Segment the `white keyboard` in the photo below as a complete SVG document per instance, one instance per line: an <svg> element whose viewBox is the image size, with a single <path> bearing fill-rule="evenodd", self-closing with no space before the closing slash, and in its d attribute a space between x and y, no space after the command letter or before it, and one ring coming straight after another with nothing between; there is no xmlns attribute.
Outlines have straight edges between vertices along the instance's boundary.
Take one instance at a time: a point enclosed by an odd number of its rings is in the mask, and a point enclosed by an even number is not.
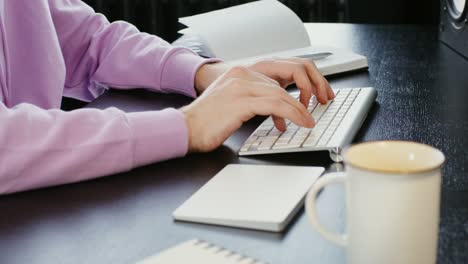
<svg viewBox="0 0 468 264"><path fill-rule="evenodd" d="M316 122L316 126L312 129L299 127L286 119L287 129L283 133L275 128L271 117L267 118L250 136L244 143L239 152L239 156L250 155L281 153L311 151L321 151L326 150L330 151L330 156L333 161L338 162L343 160L340 155L343 147L351 143L352 140L364 121L377 95L375 88L371 87L359 88L340 89L334 90L336 97L326 104L319 104L315 96L311 98L308 109ZM299 98L299 92L290 94L296 98Z"/></svg>

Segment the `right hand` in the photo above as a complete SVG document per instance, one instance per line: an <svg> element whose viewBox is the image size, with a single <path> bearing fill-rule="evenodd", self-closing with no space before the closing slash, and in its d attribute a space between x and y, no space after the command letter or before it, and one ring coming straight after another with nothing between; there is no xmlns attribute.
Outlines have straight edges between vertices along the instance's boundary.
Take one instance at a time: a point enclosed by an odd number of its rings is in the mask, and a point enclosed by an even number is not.
<svg viewBox="0 0 468 264"><path fill-rule="evenodd" d="M207 152L213 150L219 146L235 131L245 122L256 115L271 115L281 118L289 119L298 126L312 128L315 123L307 109L298 101L291 96L280 86L278 82L263 75L244 67L233 67L227 71L209 86L195 101L181 109L185 117L189 132L189 152ZM278 129L283 130L285 128L278 128L277 122L274 122Z"/></svg>

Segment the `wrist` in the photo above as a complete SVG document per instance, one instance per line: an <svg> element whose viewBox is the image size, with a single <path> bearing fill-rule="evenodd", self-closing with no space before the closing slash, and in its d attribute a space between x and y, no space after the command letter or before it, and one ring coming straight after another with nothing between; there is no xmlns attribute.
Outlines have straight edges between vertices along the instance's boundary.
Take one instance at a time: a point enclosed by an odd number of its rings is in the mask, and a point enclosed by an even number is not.
<svg viewBox="0 0 468 264"><path fill-rule="evenodd" d="M179 109L179 111L183 114L185 122L187 128L188 144L187 143L188 147L187 152L189 153L194 152L192 145L193 143L193 128L191 122L192 119L189 108L190 108L190 104Z"/></svg>
<svg viewBox="0 0 468 264"><path fill-rule="evenodd" d="M221 62L218 62L214 63L209 63L205 64L199 68L195 76L195 87L196 91L200 94L209 86L220 76L229 69L229 65L225 63Z"/></svg>

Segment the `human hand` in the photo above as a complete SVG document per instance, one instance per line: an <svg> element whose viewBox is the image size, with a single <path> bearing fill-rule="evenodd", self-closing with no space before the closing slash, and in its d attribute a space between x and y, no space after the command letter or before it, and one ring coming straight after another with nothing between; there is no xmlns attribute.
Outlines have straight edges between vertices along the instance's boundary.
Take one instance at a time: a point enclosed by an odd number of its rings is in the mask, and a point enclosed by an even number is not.
<svg viewBox="0 0 468 264"><path fill-rule="evenodd" d="M328 82L318 70L314 63L306 59L294 58L276 58L263 60L250 65L248 68L271 78L277 81L281 87L285 88L292 83L296 83L296 85L300 91L300 102L307 108L313 94L317 97L318 102L324 104L335 97L334 93ZM277 128L282 131L286 129L286 124L284 119L273 115L272 118Z"/></svg>
<svg viewBox="0 0 468 264"><path fill-rule="evenodd" d="M261 60L246 67L277 81L281 87L285 88L295 82L300 91L300 101L307 107L312 95L316 95L319 102L323 104L335 97L334 93L327 81L318 70L313 62L306 59L296 58L274 58ZM209 85L231 67L225 63L219 62L217 63L211 63L203 65L197 72L195 79L195 88L200 95Z"/></svg>
<svg viewBox="0 0 468 264"><path fill-rule="evenodd" d="M300 102L304 104L307 108L312 95L316 95L318 101L323 104L335 97L334 93L328 82L318 70L314 63L307 59L295 58L273 58L271 59L262 60L248 66L248 68L271 78L279 82L280 85L284 88L293 83L295 83L300 91Z"/></svg>
<svg viewBox="0 0 468 264"><path fill-rule="evenodd" d="M272 115L281 120L287 118L299 126L312 128L315 124L310 114L304 105L294 99L282 88L278 82L254 71L245 67L233 67L228 70L212 83L195 101L181 109L185 117L189 133L189 151L207 152L212 150L220 145L236 130L246 121L257 115ZM278 129L284 129L281 122L274 122Z"/></svg>

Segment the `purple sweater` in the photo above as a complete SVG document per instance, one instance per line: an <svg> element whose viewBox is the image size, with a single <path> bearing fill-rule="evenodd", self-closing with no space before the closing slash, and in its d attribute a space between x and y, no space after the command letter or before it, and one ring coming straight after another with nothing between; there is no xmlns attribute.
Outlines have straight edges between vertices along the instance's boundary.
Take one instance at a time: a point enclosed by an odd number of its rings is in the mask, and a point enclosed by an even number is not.
<svg viewBox="0 0 468 264"><path fill-rule="evenodd" d="M105 110L83 109L67 112L59 110L62 96L91 101L101 94L109 87L124 89L141 86L157 92L178 93L195 97L194 77L198 68L207 61L188 50L171 46L160 38L140 32L133 26L124 22L109 23L104 16L95 13L93 9L78 0L0 0L0 190L0 194L53 185L74 182L124 171L146 164L185 155L188 148L188 133L183 114L174 108L151 112L125 113L113 107Z"/></svg>

